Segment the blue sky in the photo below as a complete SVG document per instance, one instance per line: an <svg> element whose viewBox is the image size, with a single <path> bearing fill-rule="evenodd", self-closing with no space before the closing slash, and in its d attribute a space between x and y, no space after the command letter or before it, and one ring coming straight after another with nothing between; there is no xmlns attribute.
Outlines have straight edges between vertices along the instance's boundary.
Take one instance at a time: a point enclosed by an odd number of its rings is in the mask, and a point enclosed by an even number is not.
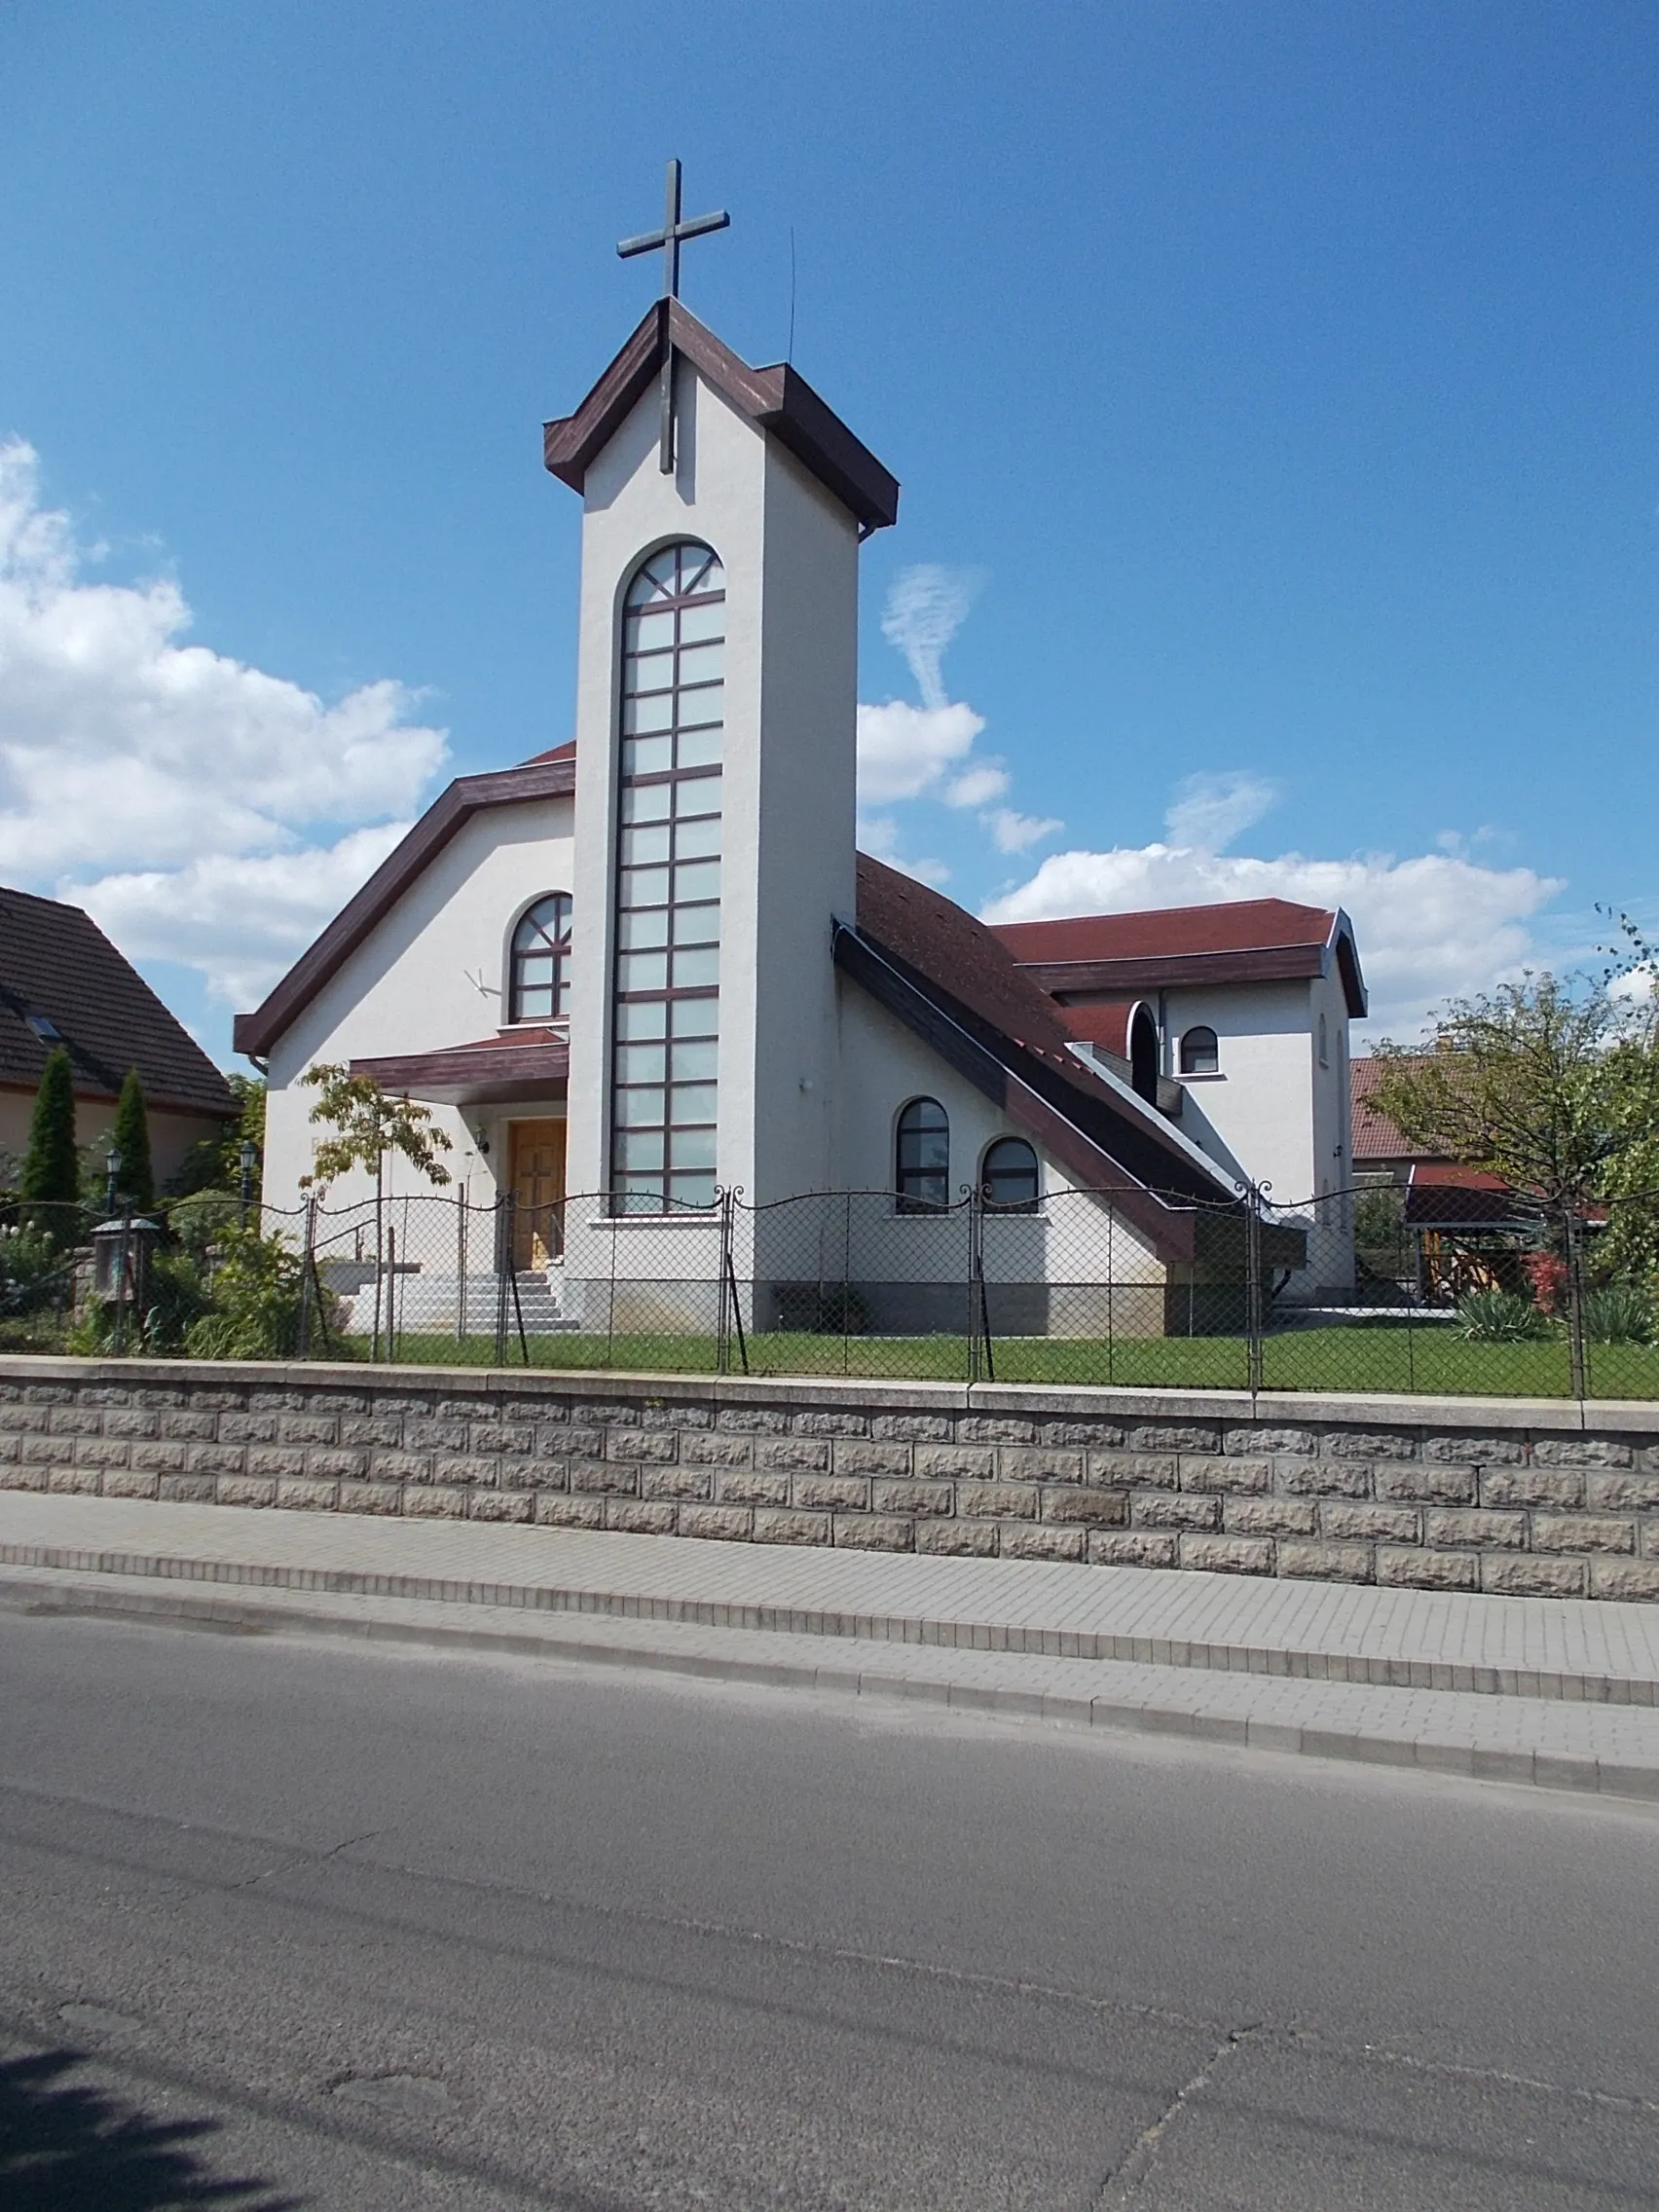
<svg viewBox="0 0 1659 2212"><path fill-rule="evenodd" d="M663 158L684 158L690 207L729 205L734 228L686 251L686 303L753 361L788 345L794 248L794 361L903 480L902 521L863 555L867 837L974 905L1012 915L1261 893L1346 902L1388 1026L1409 1030L1437 997L1594 946L1599 900L1657 917L1653 863L1659 281L1654 256L1659 18L1645 4L1103 0L1081 6L748 5L622 13L547 4L10 0L0 28L0 878L83 900L223 1057L232 1008L263 990L449 773L518 759L570 734L577 502L539 468L539 421L573 406L653 294L655 264L617 262L613 240L658 219Z"/></svg>

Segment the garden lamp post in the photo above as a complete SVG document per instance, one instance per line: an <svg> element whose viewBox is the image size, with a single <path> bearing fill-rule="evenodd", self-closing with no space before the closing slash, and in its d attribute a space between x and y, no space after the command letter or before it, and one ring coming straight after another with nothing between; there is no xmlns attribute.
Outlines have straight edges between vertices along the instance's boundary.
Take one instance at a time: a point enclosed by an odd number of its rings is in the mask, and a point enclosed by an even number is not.
<svg viewBox="0 0 1659 2212"><path fill-rule="evenodd" d="M240 1224L245 1230L254 1172L258 1162L258 1149L251 1139L244 1138L240 1149Z"/></svg>
<svg viewBox="0 0 1659 2212"><path fill-rule="evenodd" d="M120 1174L122 1165L122 1155L118 1147L110 1145L106 1158L106 1214L113 1215L116 1208Z"/></svg>

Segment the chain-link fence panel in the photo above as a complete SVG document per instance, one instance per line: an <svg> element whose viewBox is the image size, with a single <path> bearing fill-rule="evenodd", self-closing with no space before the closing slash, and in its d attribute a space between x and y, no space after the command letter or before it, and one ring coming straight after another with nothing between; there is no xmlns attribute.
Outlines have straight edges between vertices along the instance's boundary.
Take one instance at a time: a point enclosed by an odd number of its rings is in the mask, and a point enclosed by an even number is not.
<svg viewBox="0 0 1659 2212"><path fill-rule="evenodd" d="M816 1193L757 1207L730 1200L727 1363L750 1374L853 1376L970 1381L977 1320L972 1274L973 1232L971 1200L933 1204L869 1190Z"/></svg>
<svg viewBox="0 0 1659 2212"><path fill-rule="evenodd" d="M1040 1198L1008 1204L982 1200L977 1207L982 1372L1000 1382L1246 1389L1249 1379L1248 1231L1243 1208L1197 1208L1189 1199L1125 1186L1114 1189L1052 1189Z"/></svg>
<svg viewBox="0 0 1659 2212"><path fill-rule="evenodd" d="M602 1192L529 1208L438 1191L252 1212L222 1192L171 1202L146 1222L83 1205L0 1204L0 1343L23 1348L668 1373L713 1372L1203 1389L1659 1399L1659 1193L1568 1205L1519 1197L1493 1178L1460 1169L1425 1171L1285 1203L1265 1190L1210 1206L1140 1188L1022 1190L1012 1177L940 1204L888 1191L824 1191L759 1206L727 1193L714 1205L645 1214Z"/></svg>

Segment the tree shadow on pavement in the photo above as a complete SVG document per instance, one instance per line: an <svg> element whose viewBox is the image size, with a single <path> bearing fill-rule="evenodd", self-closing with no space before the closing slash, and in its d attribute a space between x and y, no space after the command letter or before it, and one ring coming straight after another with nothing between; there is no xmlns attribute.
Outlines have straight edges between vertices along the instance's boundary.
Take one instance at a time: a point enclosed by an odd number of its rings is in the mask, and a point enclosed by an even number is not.
<svg viewBox="0 0 1659 2212"><path fill-rule="evenodd" d="M211 2119L161 2121L106 2088L62 2079L89 2059L87 2052L59 2048L0 2062L0 2203L7 2212L180 2212L184 2207L234 2205L241 2212L291 2212L300 2199L270 2194L265 2180L214 2178L195 2151L221 2123Z"/></svg>

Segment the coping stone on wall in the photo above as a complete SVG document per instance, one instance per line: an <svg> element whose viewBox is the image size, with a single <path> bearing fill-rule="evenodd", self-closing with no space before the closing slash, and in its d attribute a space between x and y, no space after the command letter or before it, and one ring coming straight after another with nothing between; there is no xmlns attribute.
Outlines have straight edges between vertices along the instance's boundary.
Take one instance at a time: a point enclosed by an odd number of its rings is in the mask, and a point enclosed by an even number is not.
<svg viewBox="0 0 1659 2212"><path fill-rule="evenodd" d="M78 1386L162 1384L224 1389L330 1388L357 1391L456 1392L498 1398L537 1395L734 1406L848 1407L1055 1419L1109 1416L1215 1423L1274 1421L1478 1432L1500 1430L1555 1434L1659 1432L1659 1401L1543 1399L1222 1391L827 1378L754 1377L522 1368L490 1369L287 1361L100 1360L27 1353L0 1353L0 1385L64 1383Z"/></svg>

